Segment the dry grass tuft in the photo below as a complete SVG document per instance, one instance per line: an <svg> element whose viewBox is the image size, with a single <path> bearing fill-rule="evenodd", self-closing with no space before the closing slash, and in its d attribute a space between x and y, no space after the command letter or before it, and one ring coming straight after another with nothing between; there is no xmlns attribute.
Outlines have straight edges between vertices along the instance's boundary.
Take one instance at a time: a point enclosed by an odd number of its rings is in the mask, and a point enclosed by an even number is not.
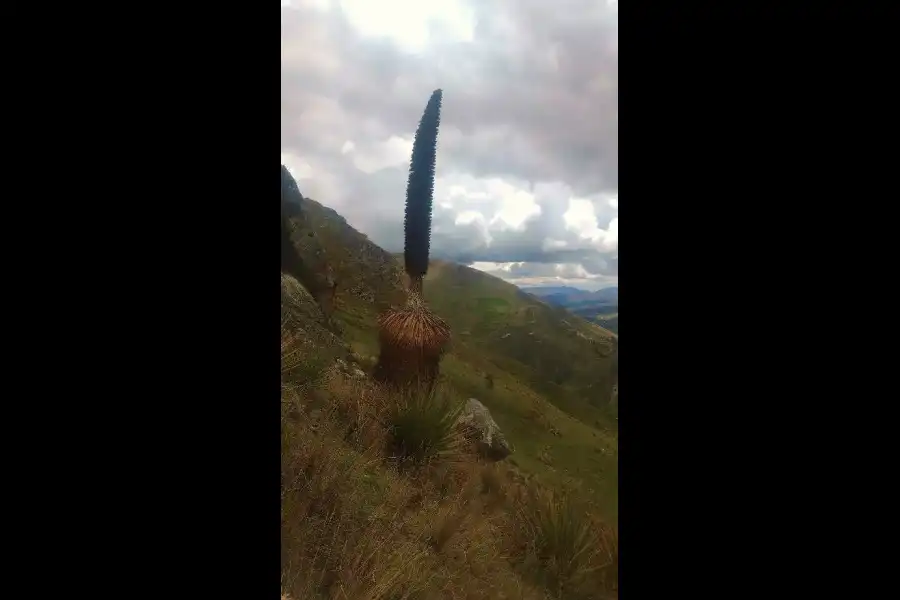
<svg viewBox="0 0 900 600"><path fill-rule="evenodd" d="M325 390L333 410L341 423L344 441L354 448L361 449L377 446L383 448L388 438L388 425L384 417L385 408L388 404L388 400L381 389L364 380L351 379L338 374L329 379Z"/></svg>
<svg viewBox="0 0 900 600"><path fill-rule="evenodd" d="M616 531L593 518L567 496L561 496L548 490L532 486L520 502L512 525L521 567L561 598L617 598L617 566L618 548Z"/></svg>
<svg viewBox="0 0 900 600"><path fill-rule="evenodd" d="M407 482L377 468L380 461L376 448L362 453L350 450L335 435L334 423L325 421L314 432L302 424L283 426L282 478L282 589L295 598L326 598L354 600L377 600L409 597L427 584L428 573L420 567L430 551L426 541L410 533L403 525L408 519L403 509L413 491Z"/></svg>
<svg viewBox="0 0 900 600"><path fill-rule="evenodd" d="M281 323L281 376L282 388L290 386L306 389L311 389L319 385L326 375L329 365L326 355L312 353L309 348L297 334L290 329L287 319L283 317Z"/></svg>
<svg viewBox="0 0 900 600"><path fill-rule="evenodd" d="M506 506L510 503L514 491L510 489L512 487L501 473L501 467L495 463L488 463L482 467L479 473L480 479L480 492L484 499L484 506L487 511L492 512Z"/></svg>
<svg viewBox="0 0 900 600"><path fill-rule="evenodd" d="M461 476L451 496L438 504L437 514L429 523L429 532L428 539L435 551L441 552L446 548L449 541L459 532L466 521L476 519L481 516L482 503L479 494L480 490L478 472L471 468L457 471L457 475Z"/></svg>
<svg viewBox="0 0 900 600"><path fill-rule="evenodd" d="M464 521L471 516L474 508L472 502L462 499L453 499L442 506L436 519L433 520L429 541L436 552L442 552L453 537L461 528Z"/></svg>

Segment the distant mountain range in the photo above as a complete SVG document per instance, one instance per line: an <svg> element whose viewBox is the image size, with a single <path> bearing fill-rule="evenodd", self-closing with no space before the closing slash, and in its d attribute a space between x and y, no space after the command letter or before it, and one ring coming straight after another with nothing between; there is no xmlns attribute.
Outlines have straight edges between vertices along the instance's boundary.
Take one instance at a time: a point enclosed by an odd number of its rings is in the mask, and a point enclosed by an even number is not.
<svg viewBox="0 0 900 600"><path fill-rule="evenodd" d="M592 321L617 334L618 330L618 287L609 287L594 291L589 291L566 286L548 286L544 287L524 287L520 289L534 296L551 305L562 307L575 314L587 320Z"/></svg>
<svg viewBox="0 0 900 600"><path fill-rule="evenodd" d="M590 301L603 303L617 305L618 301L618 287L609 287L594 291L590 291L567 286L546 286L544 287L522 287L523 291L543 299L548 298L568 304Z"/></svg>

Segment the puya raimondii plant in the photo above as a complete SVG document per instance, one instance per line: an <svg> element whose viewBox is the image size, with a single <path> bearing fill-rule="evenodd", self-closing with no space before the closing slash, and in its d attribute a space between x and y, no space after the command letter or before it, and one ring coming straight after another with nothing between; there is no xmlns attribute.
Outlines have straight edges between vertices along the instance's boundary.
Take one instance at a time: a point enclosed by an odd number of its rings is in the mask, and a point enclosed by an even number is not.
<svg viewBox="0 0 900 600"><path fill-rule="evenodd" d="M438 89L432 93L419 123L413 145L407 188L404 227L405 240L404 249L405 269L409 279L407 303L403 309L391 309L379 318L381 352L375 374L382 382L398 385L423 384L430 389L437 379L439 361L450 340L450 328L444 321L429 311L422 298L423 281L428 269L437 142L442 98L442 90Z"/></svg>

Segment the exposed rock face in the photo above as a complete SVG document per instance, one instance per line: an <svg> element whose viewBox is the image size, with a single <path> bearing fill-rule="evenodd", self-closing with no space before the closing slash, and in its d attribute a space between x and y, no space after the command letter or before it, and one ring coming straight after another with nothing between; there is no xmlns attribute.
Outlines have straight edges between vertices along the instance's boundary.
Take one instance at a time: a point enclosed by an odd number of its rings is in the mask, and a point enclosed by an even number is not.
<svg viewBox="0 0 900 600"><path fill-rule="evenodd" d="M289 275L281 274L281 299L282 321L290 331L297 336L297 341L307 348L310 355L316 354L342 356L348 354L346 343L329 328L318 304L308 291L295 279Z"/></svg>
<svg viewBox="0 0 900 600"><path fill-rule="evenodd" d="M488 410L481 402L474 398L469 398L459 418L458 422L476 443L479 451L484 457L494 461L499 461L510 455L512 451L501 431Z"/></svg>

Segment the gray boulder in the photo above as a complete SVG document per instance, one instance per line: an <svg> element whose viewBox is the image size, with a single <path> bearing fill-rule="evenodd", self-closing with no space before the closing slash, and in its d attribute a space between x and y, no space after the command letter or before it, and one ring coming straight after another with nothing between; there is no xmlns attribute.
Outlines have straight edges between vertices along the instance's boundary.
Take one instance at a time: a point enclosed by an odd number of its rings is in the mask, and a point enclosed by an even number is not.
<svg viewBox="0 0 900 600"><path fill-rule="evenodd" d="M474 398L469 398L458 419L457 423L476 444L483 457L493 461L502 460L511 454L512 450L487 408L481 402Z"/></svg>

